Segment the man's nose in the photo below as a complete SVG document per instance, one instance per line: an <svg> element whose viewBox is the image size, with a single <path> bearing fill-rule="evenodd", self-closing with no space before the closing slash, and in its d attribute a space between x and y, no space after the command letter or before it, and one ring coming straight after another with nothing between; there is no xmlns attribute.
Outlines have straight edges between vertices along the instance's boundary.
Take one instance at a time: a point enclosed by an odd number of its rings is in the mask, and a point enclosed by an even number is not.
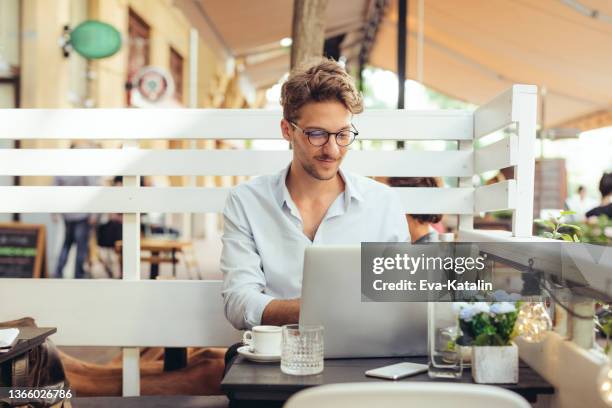
<svg viewBox="0 0 612 408"><path fill-rule="evenodd" d="M337 157L339 155L341 147L337 144L336 139L334 135L330 135L328 142L323 146L323 152L328 155L333 157Z"/></svg>

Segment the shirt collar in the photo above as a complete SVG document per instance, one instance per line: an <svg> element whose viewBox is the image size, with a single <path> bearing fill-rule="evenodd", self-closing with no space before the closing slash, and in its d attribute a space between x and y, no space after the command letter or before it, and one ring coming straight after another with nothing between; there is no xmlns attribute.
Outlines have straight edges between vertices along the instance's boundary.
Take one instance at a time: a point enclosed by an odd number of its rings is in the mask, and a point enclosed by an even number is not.
<svg viewBox="0 0 612 408"><path fill-rule="evenodd" d="M288 190L286 186L286 178L291 165L289 162L289 165L285 167L278 173L278 177L275 181L274 191L277 202L281 208L285 202L290 202L290 196Z"/></svg>
<svg viewBox="0 0 612 408"><path fill-rule="evenodd" d="M363 193L351 174L344 171L340 168L339 173L345 183L345 192L344 190L345 205L348 206L352 198L356 199L358 201L364 201ZM276 181L275 191L275 195L278 205L282 207L286 203L291 203L292 201L286 185L286 178L291 166L290 162L289 165L284 168L278 173L278 177Z"/></svg>
<svg viewBox="0 0 612 408"><path fill-rule="evenodd" d="M353 175L349 173L345 172L340 168L339 171L340 175L343 179L345 183L345 196L346 202L350 202L351 198L355 198L358 201L364 201L363 193L360 188L358 184L354 179Z"/></svg>

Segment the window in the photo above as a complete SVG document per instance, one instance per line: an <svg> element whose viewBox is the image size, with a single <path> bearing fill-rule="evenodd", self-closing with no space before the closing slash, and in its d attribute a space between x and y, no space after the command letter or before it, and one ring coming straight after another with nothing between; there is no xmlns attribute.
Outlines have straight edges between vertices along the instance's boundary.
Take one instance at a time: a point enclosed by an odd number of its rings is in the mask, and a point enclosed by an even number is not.
<svg viewBox="0 0 612 408"><path fill-rule="evenodd" d="M127 79L129 83L137 72L142 68L150 64L150 46L149 42L150 36L150 28L141 17L137 15L131 8L129 11L128 34L129 47L128 56L128 75ZM127 97L127 104L130 105L130 94L128 88Z"/></svg>
<svg viewBox="0 0 612 408"><path fill-rule="evenodd" d="M171 47L170 50L170 72L173 78L175 85L175 94L174 96L177 101L182 102L183 100L183 72L184 62L183 58L175 49Z"/></svg>

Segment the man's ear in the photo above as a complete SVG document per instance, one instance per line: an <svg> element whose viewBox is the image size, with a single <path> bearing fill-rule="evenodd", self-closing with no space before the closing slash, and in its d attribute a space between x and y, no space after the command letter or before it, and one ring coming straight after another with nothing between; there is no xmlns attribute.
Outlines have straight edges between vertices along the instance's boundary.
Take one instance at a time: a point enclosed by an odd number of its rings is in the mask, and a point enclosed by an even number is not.
<svg viewBox="0 0 612 408"><path fill-rule="evenodd" d="M284 139L291 143L292 143L291 124L284 118L283 118L280 123L282 134Z"/></svg>

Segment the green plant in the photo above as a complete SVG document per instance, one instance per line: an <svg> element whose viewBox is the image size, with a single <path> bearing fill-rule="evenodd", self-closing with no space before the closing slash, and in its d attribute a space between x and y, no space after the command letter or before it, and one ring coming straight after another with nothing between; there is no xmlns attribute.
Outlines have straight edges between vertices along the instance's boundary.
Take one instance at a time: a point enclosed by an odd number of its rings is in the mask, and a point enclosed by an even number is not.
<svg viewBox="0 0 612 408"><path fill-rule="evenodd" d="M496 219L501 220L510 220L512 219L513 211L511 210L500 210L491 213L491 216Z"/></svg>
<svg viewBox="0 0 612 408"><path fill-rule="evenodd" d="M462 333L456 342L461 345L466 346L505 346L510 345L511 341L516 335L514 328L517 319L519 306L509 302L500 302L489 305L485 303L480 302L471 304L459 304L459 325Z"/></svg>
<svg viewBox="0 0 612 408"><path fill-rule="evenodd" d="M605 214L601 214L595 221L581 224L581 228L583 233L582 238L583 242L591 243L612 244L612 220L608 218Z"/></svg>
<svg viewBox="0 0 612 408"><path fill-rule="evenodd" d="M611 346L610 342L610 338L612 335L612 312L610 309L610 305L606 304L602 304L601 311L595 314L595 323L599 330L605 335L606 339L606 344L603 351L607 354L609 353Z"/></svg>
<svg viewBox="0 0 612 408"><path fill-rule="evenodd" d="M547 220L539 219L533 220L539 225L545 229L541 234L542 237L558 240L573 242L581 242L579 235L582 235L582 231L580 227L576 225L565 223L563 221L563 217L567 215L572 215L576 213L573 211L561 211L559 216L552 216Z"/></svg>

